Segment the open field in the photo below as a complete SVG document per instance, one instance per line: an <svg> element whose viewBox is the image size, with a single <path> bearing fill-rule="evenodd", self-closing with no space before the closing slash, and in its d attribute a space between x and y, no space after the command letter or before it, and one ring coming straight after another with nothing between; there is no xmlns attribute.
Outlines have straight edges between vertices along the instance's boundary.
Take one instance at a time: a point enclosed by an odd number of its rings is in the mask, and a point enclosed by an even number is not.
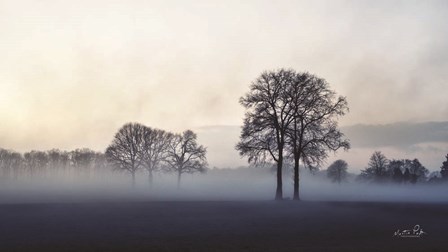
<svg viewBox="0 0 448 252"><path fill-rule="evenodd" d="M267 201L153 201L139 202L135 201L117 202L109 201L93 203L46 203L4 204L0 205L0 251L7 251L446 251L448 247L448 204L436 203L423 203L315 202L309 201L299 202L285 201L281 202ZM396 229L410 229L418 223L427 234L419 238L402 238L392 237Z"/></svg>

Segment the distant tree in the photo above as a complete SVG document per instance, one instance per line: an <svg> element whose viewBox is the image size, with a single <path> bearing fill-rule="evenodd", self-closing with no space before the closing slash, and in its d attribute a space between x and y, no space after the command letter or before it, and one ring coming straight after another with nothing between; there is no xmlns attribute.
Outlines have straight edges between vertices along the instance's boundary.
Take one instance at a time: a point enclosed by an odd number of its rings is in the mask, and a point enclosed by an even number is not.
<svg viewBox="0 0 448 252"><path fill-rule="evenodd" d="M8 150L0 148L0 170L2 174L2 176L6 179L12 178L17 179L18 174L22 160L22 158L21 154L11 150Z"/></svg>
<svg viewBox="0 0 448 252"><path fill-rule="evenodd" d="M427 182L431 184L435 184L441 182L442 178L441 179L441 175L439 171L434 171L430 173L428 177L428 181Z"/></svg>
<svg viewBox="0 0 448 252"><path fill-rule="evenodd" d="M411 174L409 170L409 168L405 168L405 170L403 174L403 181L406 183L411 181Z"/></svg>
<svg viewBox="0 0 448 252"><path fill-rule="evenodd" d="M105 174L104 173L108 169L107 158L105 154L106 153L97 152L96 151L94 155L93 166L93 170L94 176ZM104 178L104 176L101 176L101 178Z"/></svg>
<svg viewBox="0 0 448 252"><path fill-rule="evenodd" d="M387 176L387 172L388 160L380 151L375 151L372 155L369 161L367 168L361 171L360 178L364 180L370 180L376 182L380 182L384 181Z"/></svg>
<svg viewBox="0 0 448 252"><path fill-rule="evenodd" d="M87 148L83 148L81 149L77 149L73 151L70 152L71 160L73 168L74 167L76 175L85 177L89 177L95 160L96 155L95 151L92 150Z"/></svg>
<svg viewBox="0 0 448 252"><path fill-rule="evenodd" d="M13 151L12 151L10 155L11 161L10 166L12 170L14 180L17 180L19 176L19 174L23 164L23 158L21 154L17 152Z"/></svg>
<svg viewBox="0 0 448 252"><path fill-rule="evenodd" d="M205 172L207 167L206 152L206 148L201 145L198 145L197 140L197 135L192 131L188 130L180 134L175 134L170 142L167 155L165 161L167 165L165 170L177 173L177 188L180 189L181 178L182 174L187 173Z"/></svg>
<svg viewBox="0 0 448 252"><path fill-rule="evenodd" d="M392 181L396 183L402 183L403 181L403 173L402 171L404 164L402 160L391 160L389 163L387 171L388 175L392 177Z"/></svg>
<svg viewBox="0 0 448 252"><path fill-rule="evenodd" d="M348 174L347 169L348 165L346 161L340 159L335 161L327 168L327 176L334 182L336 182L340 184L341 182L346 180Z"/></svg>
<svg viewBox="0 0 448 252"><path fill-rule="evenodd" d="M441 168L440 174L443 180L448 180L448 153L446 156L446 161L443 162Z"/></svg>
<svg viewBox="0 0 448 252"><path fill-rule="evenodd" d="M162 162L166 161L167 159L171 141L173 141L174 134L162 130L145 127L144 130L143 140L142 144L143 144L141 155L142 163L144 167L148 173L148 181L151 186L153 182L153 173L160 169Z"/></svg>
<svg viewBox="0 0 448 252"><path fill-rule="evenodd" d="M429 170L422 165L418 159L413 159L412 161L410 160L405 160L406 163L409 168L410 174L411 174L411 178L410 182L412 183L421 182L425 182L427 177L427 175L429 172Z"/></svg>
<svg viewBox="0 0 448 252"><path fill-rule="evenodd" d="M59 150L60 149L54 149L47 151L48 159L49 159L48 164L48 166L53 175L63 174L66 170L68 167L70 163L70 157L68 152Z"/></svg>
<svg viewBox="0 0 448 252"><path fill-rule="evenodd" d="M288 111L288 101L286 101L284 93L288 84L293 81L293 72L282 69L277 71L264 72L250 85L250 90L244 97L240 98L240 102L246 110L244 121L240 137L240 141L236 147L241 156L247 156L249 163L257 164L271 162L275 163L277 167L277 184L275 196L275 200L283 200L283 195L282 170L284 159L284 155L286 140L286 131L292 119L291 111Z"/></svg>
<svg viewBox="0 0 448 252"><path fill-rule="evenodd" d="M125 171L129 172L132 176L132 185L135 186L135 175L137 171L141 166L143 162L142 159L141 151L142 146L145 126L137 123L127 123L116 133L112 142L107 148L105 153L108 160L114 167L117 170Z"/></svg>
<svg viewBox="0 0 448 252"><path fill-rule="evenodd" d="M37 175L40 176L44 175L46 171L49 159L47 153L43 151L39 151L33 150L24 154L24 163L28 172L31 178Z"/></svg>

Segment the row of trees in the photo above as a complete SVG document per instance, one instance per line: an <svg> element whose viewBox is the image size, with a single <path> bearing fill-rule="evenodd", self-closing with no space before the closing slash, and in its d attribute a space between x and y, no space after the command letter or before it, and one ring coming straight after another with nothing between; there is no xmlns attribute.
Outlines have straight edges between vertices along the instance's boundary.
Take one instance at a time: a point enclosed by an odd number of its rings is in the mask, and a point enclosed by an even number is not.
<svg viewBox="0 0 448 252"><path fill-rule="evenodd" d="M175 134L161 130L148 127L138 123L127 123L115 135L112 142L104 153L98 152L85 148L72 151L63 151L56 149L45 151L32 151L22 154L12 150L0 149L0 177L4 179L18 179L22 177L34 178L58 175L65 176L80 176L84 179L112 168L116 170L129 172L132 176L132 184L135 185L135 179L137 172L141 170L147 172L149 184L152 184L154 172L171 172L177 175L179 188L182 174L200 172L205 172L207 167L206 148L197 143L197 135L189 129L181 134Z"/></svg>
<svg viewBox="0 0 448 252"><path fill-rule="evenodd" d="M151 186L154 173L162 171L177 173L177 185L179 189L182 174L186 173L205 172L207 167L206 152L206 148L197 143L197 135L190 130L185 131L181 134L175 134L158 129L154 129L138 123L128 123L123 126L115 135L112 142L105 152L107 159L114 169L129 172L132 176L132 184L135 185L135 177L138 170L146 170L148 175L148 181Z"/></svg>
<svg viewBox="0 0 448 252"><path fill-rule="evenodd" d="M86 148L82 149L78 149L71 151L62 151L58 149L54 149L47 151L38 151L34 150L23 154L12 150L8 150L0 148L0 167L1 177L4 179L17 179L25 177L31 178L36 177L45 177L51 175L62 175L66 176L73 175L77 175L85 177L89 177L93 175L97 172L105 170L107 166L105 155Z"/></svg>
<svg viewBox="0 0 448 252"><path fill-rule="evenodd" d="M345 97L337 96L335 92L329 88L329 84L324 80L306 72L297 72L293 70L281 69L277 71L264 72L251 84L249 92L239 100L244 107L246 112L239 142L236 147L241 156L247 156L249 162L257 164L269 162L275 163L277 167L277 186L275 199L279 200L283 199L282 178L282 169L285 161L291 161L294 165L294 199L299 201L299 164L303 163L308 168L319 166L327 156L327 151L335 151L341 148L348 150L350 146L348 141L339 130L336 119L348 112L348 105Z"/></svg>
<svg viewBox="0 0 448 252"><path fill-rule="evenodd" d="M422 165L418 159L408 160L410 159L396 160L397 159L390 160L386 158L386 156L379 151L374 152L369 161L367 168L361 171L359 178L360 180L377 182L381 182L392 181L398 183L415 183L419 182L426 181L429 170Z"/></svg>
<svg viewBox="0 0 448 252"><path fill-rule="evenodd" d="M375 151L371 156L367 166L357 177L358 181L381 183L387 182L398 183L409 183L413 184L417 183L428 182L432 183L435 182L448 181L448 153L446 156L446 160L442 164L440 172L434 172L430 174L428 169L420 163L419 159L394 159L390 160L386 158L386 156L379 151ZM326 170L328 177L334 182L340 183L346 180L348 174L347 170L348 164L343 160L336 160Z"/></svg>

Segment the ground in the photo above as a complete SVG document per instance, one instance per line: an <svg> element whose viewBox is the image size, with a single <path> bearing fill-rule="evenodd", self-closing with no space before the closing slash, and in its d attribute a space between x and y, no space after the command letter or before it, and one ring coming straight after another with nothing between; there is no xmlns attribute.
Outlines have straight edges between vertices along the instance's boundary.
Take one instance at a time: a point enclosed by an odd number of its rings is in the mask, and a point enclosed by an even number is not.
<svg viewBox="0 0 448 252"><path fill-rule="evenodd" d="M0 251L7 251L363 251L446 251L448 247L448 204L424 203L396 203L285 201L281 202L269 201L201 201L113 202L109 201L92 203L0 204ZM393 236L396 229L412 229L418 223L427 234L419 238L398 238Z"/></svg>

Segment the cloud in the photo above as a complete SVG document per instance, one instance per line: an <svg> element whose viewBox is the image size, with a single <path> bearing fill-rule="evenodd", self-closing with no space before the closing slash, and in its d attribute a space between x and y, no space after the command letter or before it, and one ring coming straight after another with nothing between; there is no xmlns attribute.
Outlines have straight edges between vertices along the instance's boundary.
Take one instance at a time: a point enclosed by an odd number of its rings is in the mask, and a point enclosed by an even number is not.
<svg viewBox="0 0 448 252"><path fill-rule="evenodd" d="M363 148L368 147L373 148L386 147L409 148L409 147L424 143L448 143L448 122L422 122L418 123L404 122L399 122L390 124L376 125L359 124L351 126L342 127L341 129L350 140L353 148Z"/></svg>

